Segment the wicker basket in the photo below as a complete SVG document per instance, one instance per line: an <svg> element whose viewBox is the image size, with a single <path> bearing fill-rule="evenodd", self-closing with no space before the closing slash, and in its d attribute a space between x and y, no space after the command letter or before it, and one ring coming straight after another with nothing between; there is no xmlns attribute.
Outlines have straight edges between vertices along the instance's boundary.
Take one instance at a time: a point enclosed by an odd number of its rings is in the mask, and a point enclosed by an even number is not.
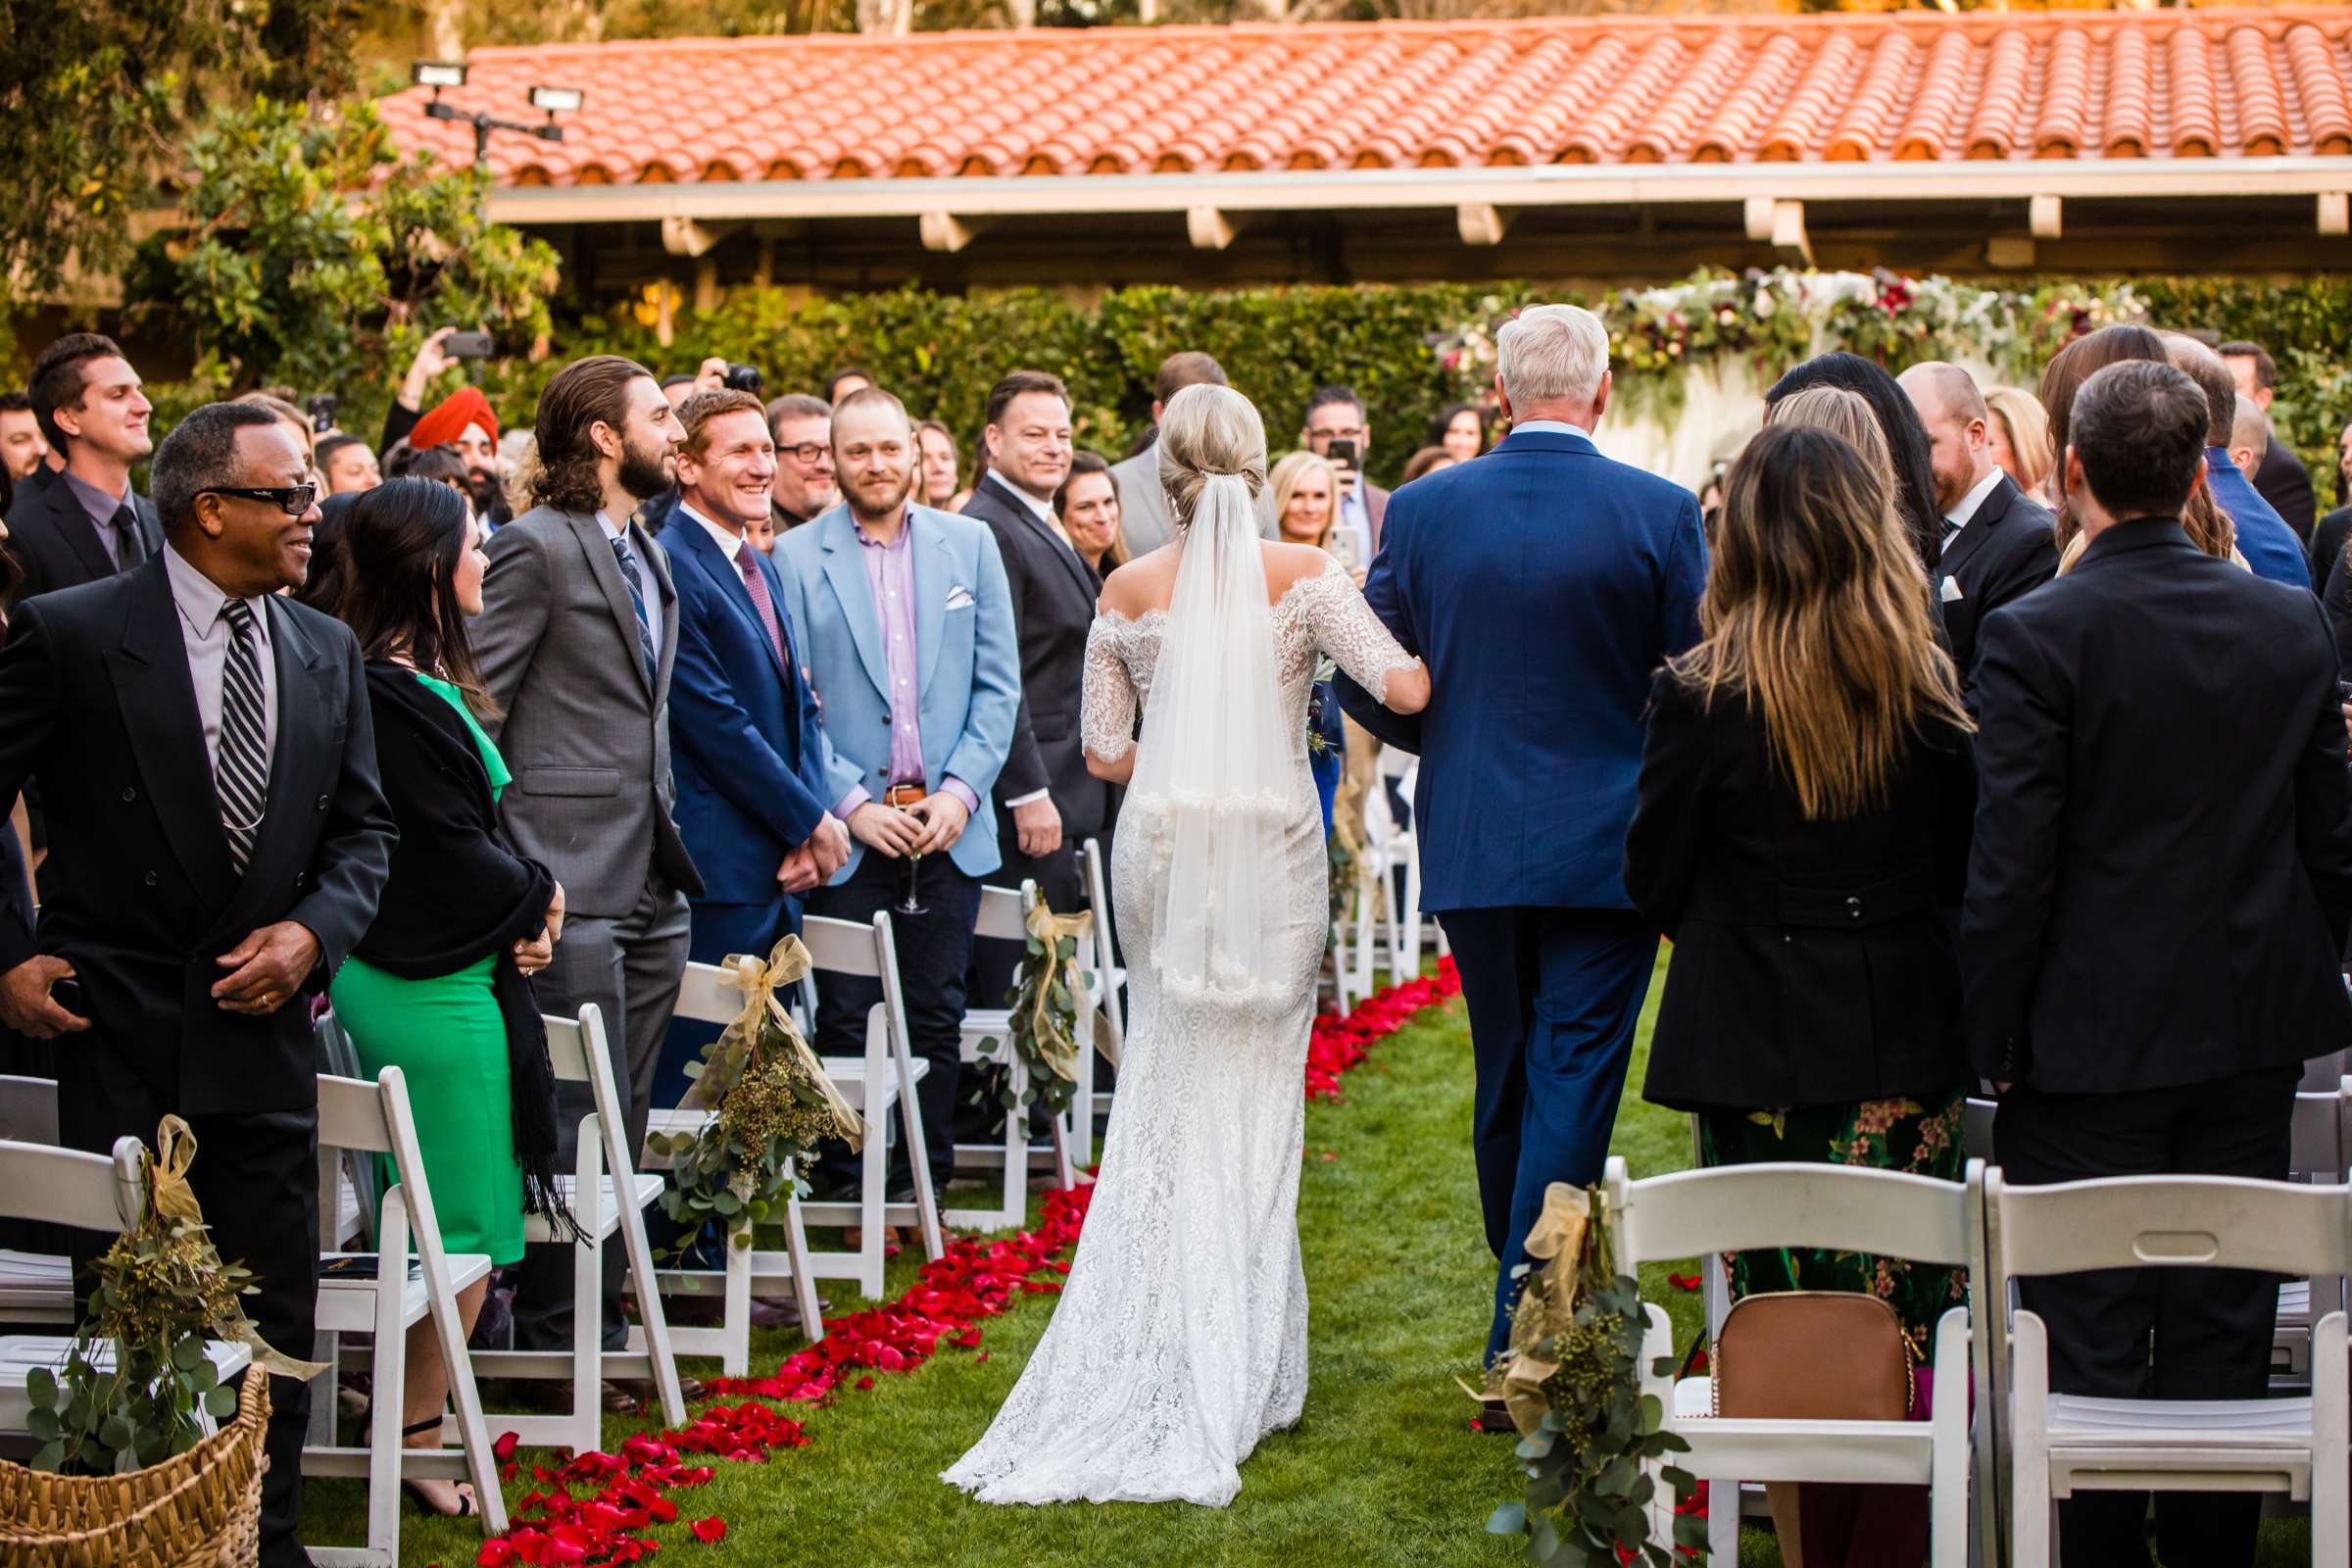
<svg viewBox="0 0 2352 1568"><path fill-rule="evenodd" d="M257 1561L262 1475L269 1464L263 1446L270 1408L267 1373L254 1366L246 1372L235 1420L183 1454L133 1473L98 1478L37 1473L0 1460L0 1562L11 1568L242 1568Z"/></svg>

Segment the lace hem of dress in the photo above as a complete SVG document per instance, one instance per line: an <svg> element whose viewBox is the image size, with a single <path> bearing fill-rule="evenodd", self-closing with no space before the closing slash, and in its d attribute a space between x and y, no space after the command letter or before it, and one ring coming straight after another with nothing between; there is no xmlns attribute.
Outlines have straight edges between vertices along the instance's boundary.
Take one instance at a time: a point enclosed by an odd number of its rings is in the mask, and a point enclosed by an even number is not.
<svg viewBox="0 0 2352 1568"><path fill-rule="evenodd" d="M1156 837L1168 831L1167 824L1180 812L1206 813L1218 819L1250 818L1279 824L1286 821L1294 804L1288 795L1270 791L1252 795L1214 795L1202 790L1178 789L1129 795L1121 815L1133 814L1145 831Z"/></svg>
<svg viewBox="0 0 2352 1568"><path fill-rule="evenodd" d="M1278 1016L1291 1008L1298 987L1278 982L1254 982L1231 970L1208 975L1179 975L1154 956L1152 971L1164 995L1197 1008L1227 1010L1259 1017Z"/></svg>

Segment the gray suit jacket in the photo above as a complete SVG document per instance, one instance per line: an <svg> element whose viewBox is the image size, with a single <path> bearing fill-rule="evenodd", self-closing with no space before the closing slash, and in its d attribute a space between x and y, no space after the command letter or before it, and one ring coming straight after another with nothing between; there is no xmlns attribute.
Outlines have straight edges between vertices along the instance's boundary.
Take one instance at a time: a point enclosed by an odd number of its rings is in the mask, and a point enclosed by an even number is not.
<svg viewBox="0 0 2352 1568"><path fill-rule="evenodd" d="M473 620L473 644L487 692L504 717L491 724L513 778L501 797L501 814L520 853L547 864L564 886L570 913L616 919L637 904L654 874L692 896L704 889L676 829L666 710L679 623L677 601L662 549L632 522L630 544L655 580L663 611L657 675L650 686L639 651L635 614L615 557L595 515L538 507L513 520L490 537L483 612Z"/></svg>
<svg viewBox="0 0 2352 1568"><path fill-rule="evenodd" d="M1175 524L1159 476L1157 442L1141 453L1110 466L1120 503L1121 530L1132 559L1159 548L1174 538ZM1270 540L1278 536L1271 510L1270 490L1258 497L1261 536Z"/></svg>

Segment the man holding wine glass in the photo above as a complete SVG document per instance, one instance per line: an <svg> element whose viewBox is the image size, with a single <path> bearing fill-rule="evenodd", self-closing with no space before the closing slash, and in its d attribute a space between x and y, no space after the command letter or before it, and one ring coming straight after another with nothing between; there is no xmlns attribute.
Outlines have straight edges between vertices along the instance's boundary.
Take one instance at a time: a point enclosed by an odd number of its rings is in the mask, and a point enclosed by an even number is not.
<svg viewBox="0 0 2352 1568"><path fill-rule="evenodd" d="M911 503L917 455L907 415L896 396L871 388L850 394L833 412L831 440L844 504L780 538L774 553L793 637L822 707L827 781L854 841L849 864L808 900L808 913L867 923L877 910L890 909L913 1053L930 1062L917 1090L934 1190L948 1181L969 957L982 879L1001 866L995 812L980 810L1009 753L1020 690L1016 635L1005 574L995 537L982 522ZM861 1052L866 1011L880 999L878 983L829 976L819 990L815 1045L828 1055ZM839 1185L854 1174L844 1149L821 1162L818 1180ZM912 1176L899 1153L891 1170L892 1201L911 1199Z"/></svg>

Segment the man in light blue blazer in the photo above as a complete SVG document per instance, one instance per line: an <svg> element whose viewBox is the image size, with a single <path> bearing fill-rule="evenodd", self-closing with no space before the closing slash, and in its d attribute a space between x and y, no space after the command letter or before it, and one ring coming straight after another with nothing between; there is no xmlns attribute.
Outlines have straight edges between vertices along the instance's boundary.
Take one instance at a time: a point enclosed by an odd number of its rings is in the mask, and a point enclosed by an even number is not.
<svg viewBox="0 0 2352 1568"><path fill-rule="evenodd" d="M1590 435L1608 405L1607 332L1593 315L1572 306L1526 310L1497 333L1498 388L1513 433L1491 453L1395 492L1364 592L1373 609L1432 672L1433 700L1418 717L1398 717L1343 676L1337 687L1345 710L1379 738L1421 756L1416 802L1426 907L1440 914L1459 966L1471 1022L1477 1078L1474 1144L1487 1237L1499 1264L1488 1358L1505 1346L1525 1239L1551 1182L1587 1185L1599 1179L1658 940L1632 909L1622 879L1652 672L1694 641L1706 559L1695 498L1678 485L1600 456ZM1487 1431L1509 1430L1497 1406L1481 1419Z"/></svg>
<svg viewBox="0 0 2352 1568"><path fill-rule="evenodd" d="M826 797L853 838L849 862L808 902L808 913L862 922L890 907L913 1052L930 1063L918 1089L934 1191L949 1179L968 965L982 879L1001 866L995 812L981 808L1009 754L1021 690L1015 624L999 546L985 524L908 502L917 466L911 425L898 398L871 387L849 395L833 413L832 444L844 504L779 538L774 552L790 629L822 709ZM852 1054L862 1049L865 1013L880 998L878 984L830 978L819 989L816 1042L821 1053ZM893 1200L911 1198L911 1173L893 1166Z"/></svg>

